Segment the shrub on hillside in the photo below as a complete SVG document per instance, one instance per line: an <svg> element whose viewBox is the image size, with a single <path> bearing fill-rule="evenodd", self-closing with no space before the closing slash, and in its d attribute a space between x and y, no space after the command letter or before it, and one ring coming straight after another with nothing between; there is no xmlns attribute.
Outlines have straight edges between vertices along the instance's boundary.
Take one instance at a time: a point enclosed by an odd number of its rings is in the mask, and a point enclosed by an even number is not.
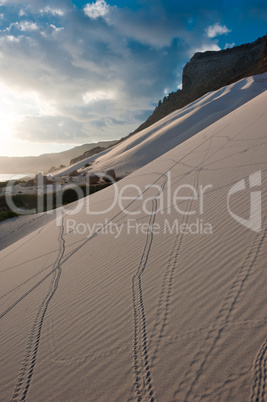
<svg viewBox="0 0 267 402"><path fill-rule="evenodd" d="M18 217L18 214L12 211L8 210L9 211L1 212L0 213L0 222L1 222L8 219L16 217Z"/></svg>

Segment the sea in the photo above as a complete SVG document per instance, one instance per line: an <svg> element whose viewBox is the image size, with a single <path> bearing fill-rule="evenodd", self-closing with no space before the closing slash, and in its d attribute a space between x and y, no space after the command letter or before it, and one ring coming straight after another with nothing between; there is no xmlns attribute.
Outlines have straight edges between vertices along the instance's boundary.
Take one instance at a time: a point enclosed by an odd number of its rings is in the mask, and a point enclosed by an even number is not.
<svg viewBox="0 0 267 402"><path fill-rule="evenodd" d="M0 174L0 182L5 182L11 180L18 180L24 177L25 177L25 175L17 174Z"/></svg>

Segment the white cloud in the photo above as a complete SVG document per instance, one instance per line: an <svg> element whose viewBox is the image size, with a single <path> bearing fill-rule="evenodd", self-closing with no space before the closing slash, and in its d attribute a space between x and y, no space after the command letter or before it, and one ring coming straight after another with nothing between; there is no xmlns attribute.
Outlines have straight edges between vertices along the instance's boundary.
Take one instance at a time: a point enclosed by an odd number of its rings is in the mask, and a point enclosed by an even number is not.
<svg viewBox="0 0 267 402"><path fill-rule="evenodd" d="M44 26L44 29L40 31L41 35L45 38L47 38L52 35L57 35L59 33L64 31L64 27L58 27L53 24L47 24L45 28Z"/></svg>
<svg viewBox="0 0 267 402"><path fill-rule="evenodd" d="M224 49L231 48L233 48L235 46L235 42L231 43L226 43Z"/></svg>
<svg viewBox="0 0 267 402"><path fill-rule="evenodd" d="M8 35L7 37L6 35L6 39L10 42L14 42L16 43L20 42L20 37L16 37L12 35Z"/></svg>
<svg viewBox="0 0 267 402"><path fill-rule="evenodd" d="M216 44L212 43L210 44L204 44L200 47L191 49L190 52L190 57L192 57L195 53L199 52L214 51L218 51L222 49Z"/></svg>
<svg viewBox="0 0 267 402"><path fill-rule="evenodd" d="M106 91L102 90L96 90L98 91L90 92L86 92L82 97L85 104L101 101L108 100L113 100L116 98L115 93L115 92L110 90Z"/></svg>
<svg viewBox="0 0 267 402"><path fill-rule="evenodd" d="M206 34L209 38L213 38L224 34L227 34L232 31L230 30L225 26L227 25L221 25L218 23L213 24L215 25L211 25L207 28L206 29Z"/></svg>
<svg viewBox="0 0 267 402"><path fill-rule="evenodd" d="M96 2L91 4L89 3L84 7L84 11L87 16L93 19L95 19L99 17L106 17L109 12L109 5L104 1L106 0L97 0Z"/></svg>
<svg viewBox="0 0 267 402"><path fill-rule="evenodd" d="M10 26L4 31L11 31L12 28L15 27L21 31L36 31L38 29L37 24L30 21L21 21L23 22L18 23L20 22L11 23Z"/></svg>
<svg viewBox="0 0 267 402"><path fill-rule="evenodd" d="M33 31L38 29L37 24L29 21L24 21L19 24L19 29L22 31Z"/></svg>
<svg viewBox="0 0 267 402"><path fill-rule="evenodd" d="M0 37L0 42L3 43L11 42L15 43L19 43L21 40L22 36L16 37L12 35L8 35Z"/></svg>
<svg viewBox="0 0 267 402"><path fill-rule="evenodd" d="M50 27L54 30L54 32L58 33L56 32L60 32L64 30L64 27L56 27L55 25L51 24L50 23Z"/></svg>
<svg viewBox="0 0 267 402"><path fill-rule="evenodd" d="M20 17L25 15L26 14L25 10L21 9L20 10L18 15L20 16Z"/></svg>
<svg viewBox="0 0 267 402"><path fill-rule="evenodd" d="M61 9L57 8L53 8L49 6L48 6L44 8L39 11L43 14L45 13L49 13L55 16L55 15L62 16L66 13Z"/></svg>

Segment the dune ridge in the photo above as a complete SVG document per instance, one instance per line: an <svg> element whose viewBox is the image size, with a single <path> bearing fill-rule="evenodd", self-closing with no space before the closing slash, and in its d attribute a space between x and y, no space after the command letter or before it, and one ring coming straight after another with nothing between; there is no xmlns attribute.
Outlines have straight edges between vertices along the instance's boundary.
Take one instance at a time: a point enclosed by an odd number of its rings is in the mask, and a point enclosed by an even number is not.
<svg viewBox="0 0 267 402"><path fill-rule="evenodd" d="M68 174L77 169L82 168L89 163L94 163L88 168L83 170L83 172L104 172L110 168L115 169L118 176L124 176L135 171L176 146L180 144L199 132L260 94L266 90L266 79L267 73L243 79L229 86L223 87L216 91L210 92L193 102L183 108L171 113L167 116L145 129L126 139L121 143L94 156L83 160L67 168L62 169L54 174L56 177L61 175Z"/></svg>

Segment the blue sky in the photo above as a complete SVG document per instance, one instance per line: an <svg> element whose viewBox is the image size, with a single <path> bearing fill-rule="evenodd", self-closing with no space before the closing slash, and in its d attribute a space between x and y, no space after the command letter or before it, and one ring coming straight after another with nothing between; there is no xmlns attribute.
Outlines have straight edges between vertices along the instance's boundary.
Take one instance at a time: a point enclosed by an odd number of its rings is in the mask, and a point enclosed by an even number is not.
<svg viewBox="0 0 267 402"><path fill-rule="evenodd" d="M181 86L182 69L196 51L218 50L253 41L266 34L267 10L267 1L223 0L219 2L209 1L141 0L97 0L92 2L76 0L30 0L23 2L16 0L0 0L0 155L36 155L46 152L56 152L80 144L103 140L121 138L137 128L150 114L160 99L170 92L175 91Z"/></svg>

